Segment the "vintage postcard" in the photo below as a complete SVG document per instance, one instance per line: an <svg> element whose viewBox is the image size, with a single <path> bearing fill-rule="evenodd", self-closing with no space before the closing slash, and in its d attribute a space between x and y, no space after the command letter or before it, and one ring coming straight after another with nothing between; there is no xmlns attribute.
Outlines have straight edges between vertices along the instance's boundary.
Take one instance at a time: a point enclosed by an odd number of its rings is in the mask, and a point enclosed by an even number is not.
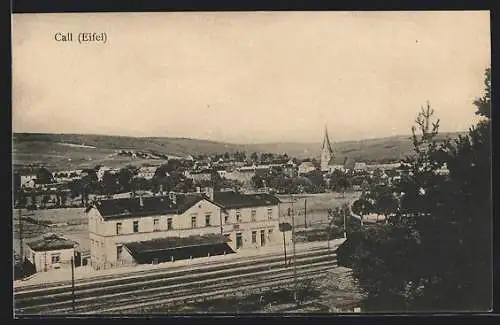
<svg viewBox="0 0 500 325"><path fill-rule="evenodd" d="M289 314L395 312L484 312L492 309L492 258L490 18L489 11L341 12L252 12L73 13L12 15L13 127L13 300L15 317L66 315Z"/></svg>

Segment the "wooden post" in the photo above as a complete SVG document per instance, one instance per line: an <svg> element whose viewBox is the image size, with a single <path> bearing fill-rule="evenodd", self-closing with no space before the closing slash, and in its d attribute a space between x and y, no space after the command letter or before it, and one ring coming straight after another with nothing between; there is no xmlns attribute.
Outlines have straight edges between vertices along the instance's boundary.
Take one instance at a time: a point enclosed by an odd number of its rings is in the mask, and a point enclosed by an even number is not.
<svg viewBox="0 0 500 325"><path fill-rule="evenodd" d="M21 263L24 263L24 257L23 238L23 227L22 216L22 212L20 208L19 210L18 216L19 218L19 231L20 249L20 253Z"/></svg>
<svg viewBox="0 0 500 325"><path fill-rule="evenodd" d="M285 233L284 224L283 222L283 227L282 231L283 235L283 244L284 252L285 268L287 265L287 261L286 248L286 244Z"/></svg>

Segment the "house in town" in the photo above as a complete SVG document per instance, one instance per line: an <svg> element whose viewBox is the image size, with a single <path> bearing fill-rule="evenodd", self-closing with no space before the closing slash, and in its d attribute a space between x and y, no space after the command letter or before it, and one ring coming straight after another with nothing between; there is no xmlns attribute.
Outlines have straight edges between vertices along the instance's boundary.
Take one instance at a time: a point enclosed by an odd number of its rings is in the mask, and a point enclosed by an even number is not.
<svg viewBox="0 0 500 325"><path fill-rule="evenodd" d="M91 266L98 269L141 263L156 263L181 259L232 253L244 247L258 247L273 243L280 244L278 233L278 198L263 194L248 195L231 192L222 192L214 193L209 189L202 193L170 193L166 196L126 198L95 201L87 210L89 229Z"/></svg>
<svg viewBox="0 0 500 325"><path fill-rule="evenodd" d="M252 169L253 170L247 170L241 171L237 169L233 171L224 173L224 178L230 180L232 180L240 182L245 186L249 186L251 185L251 181L252 177L257 173Z"/></svg>
<svg viewBox="0 0 500 325"><path fill-rule="evenodd" d="M155 174L157 167L147 166L143 166L138 169L137 177L143 178L147 180L149 180L153 178Z"/></svg>
<svg viewBox="0 0 500 325"><path fill-rule="evenodd" d="M315 170L316 170L316 168L313 163L314 162L310 162L306 161L307 162L302 162L298 167L298 173L299 175L303 175Z"/></svg>
<svg viewBox="0 0 500 325"><path fill-rule="evenodd" d="M37 239L31 241L24 244L24 257L32 264L37 272L44 272L52 269L67 268L71 268L71 260L75 255L75 249L78 245L77 243L56 234L48 234Z"/></svg>
<svg viewBox="0 0 500 325"><path fill-rule="evenodd" d="M104 166L99 166L96 170L96 175L99 182L101 182L103 179L104 173L107 171L111 171L111 168Z"/></svg>
<svg viewBox="0 0 500 325"><path fill-rule="evenodd" d="M344 165L334 164L329 164L328 167L327 171L328 173L332 173L337 170L343 172L345 171Z"/></svg>
<svg viewBox="0 0 500 325"><path fill-rule="evenodd" d="M355 162L353 170L356 172L363 172L367 171L367 164L363 162Z"/></svg>
<svg viewBox="0 0 500 325"><path fill-rule="evenodd" d="M449 170L446 163L445 162L442 166L435 171L436 174L444 176L444 175L448 175L449 174Z"/></svg>
<svg viewBox="0 0 500 325"><path fill-rule="evenodd" d="M33 188L36 186L36 182L37 176L35 172L27 172L21 171L19 172L20 180L20 186L24 188Z"/></svg>
<svg viewBox="0 0 500 325"><path fill-rule="evenodd" d="M212 179L212 171L208 169L206 169L201 171L195 172L190 172L187 177L193 180L194 184L195 183L206 181L211 181Z"/></svg>

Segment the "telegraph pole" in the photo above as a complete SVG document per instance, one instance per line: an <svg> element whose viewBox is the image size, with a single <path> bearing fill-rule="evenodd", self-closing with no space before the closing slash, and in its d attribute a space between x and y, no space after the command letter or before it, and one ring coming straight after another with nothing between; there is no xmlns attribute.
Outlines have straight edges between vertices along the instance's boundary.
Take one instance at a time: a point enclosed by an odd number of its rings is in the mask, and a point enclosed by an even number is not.
<svg viewBox="0 0 500 325"><path fill-rule="evenodd" d="M284 252L285 268L287 265L287 260L286 251L286 247L285 230L284 225L285 223L282 224L282 230L281 228L283 235L283 244Z"/></svg>
<svg viewBox="0 0 500 325"><path fill-rule="evenodd" d="M72 307L74 313L75 311L75 295L74 278L74 256L72 256L71 259L71 266L72 284Z"/></svg>
<svg viewBox="0 0 500 325"><path fill-rule="evenodd" d="M297 305L298 305L297 292L297 279L296 258L296 243L295 232L294 211L293 199L292 194L290 195L291 201L291 206L292 226L292 234L293 252L294 282L294 299Z"/></svg>
<svg viewBox="0 0 500 325"><path fill-rule="evenodd" d="M307 199L305 199L304 204L304 223L306 230L307 228Z"/></svg>
<svg viewBox="0 0 500 325"><path fill-rule="evenodd" d="M285 231L285 219L283 216L283 221L281 224L281 230L283 234L283 240L284 256L285 268L287 267L287 263L286 248ZM280 217L281 215L281 211L280 206L279 204L278 213L278 221Z"/></svg>

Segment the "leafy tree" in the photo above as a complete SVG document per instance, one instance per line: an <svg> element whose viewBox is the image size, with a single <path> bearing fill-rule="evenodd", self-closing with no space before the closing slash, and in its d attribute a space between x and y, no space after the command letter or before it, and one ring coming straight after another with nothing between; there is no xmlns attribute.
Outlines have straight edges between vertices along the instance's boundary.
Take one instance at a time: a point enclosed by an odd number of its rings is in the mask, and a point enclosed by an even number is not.
<svg viewBox="0 0 500 325"><path fill-rule="evenodd" d="M360 216L361 220L361 225L363 225L363 220L365 215L367 215L372 212L373 212L374 208L373 203L369 200L363 196L358 199L358 200L354 201L351 208L352 208L352 212Z"/></svg>
<svg viewBox="0 0 500 325"><path fill-rule="evenodd" d="M120 186L118 176L114 173L108 172L110 171L105 171L103 175L102 182L103 190L105 195L111 195L117 193L118 190L119 192Z"/></svg>
<svg viewBox="0 0 500 325"><path fill-rule="evenodd" d="M128 192L132 190L132 182L134 175L133 171L129 168L125 167L120 169L117 176L118 178L118 182L121 188L124 192Z"/></svg>
<svg viewBox="0 0 500 325"><path fill-rule="evenodd" d="M19 173L15 172L13 176L13 186L15 191L19 191L21 188L21 177Z"/></svg>
<svg viewBox="0 0 500 325"><path fill-rule="evenodd" d="M350 210L348 204L344 203L343 205L339 207L339 206L335 207L335 209L330 209L329 214L330 214L331 222L335 225L339 227L344 227L344 218L346 221L346 229L347 227L347 222L350 217L351 219L351 215Z"/></svg>
<svg viewBox="0 0 500 325"><path fill-rule="evenodd" d="M136 177L132 179L132 188L135 190L145 191L151 189L151 182L146 179L143 177Z"/></svg>
<svg viewBox="0 0 500 325"><path fill-rule="evenodd" d="M314 170L304 175L312 184L311 188L309 188L309 191L314 192L320 192L324 191L325 185L325 181L322 172L318 170Z"/></svg>
<svg viewBox="0 0 500 325"><path fill-rule="evenodd" d="M257 174L255 174L251 179L252 186L257 189L260 188L261 188L265 185L264 184L265 179L261 176Z"/></svg>
<svg viewBox="0 0 500 325"><path fill-rule="evenodd" d="M485 73L484 86L484 95L474 101L474 105L475 105L477 109L476 114L485 118L490 119L491 117L491 68L487 68Z"/></svg>
<svg viewBox="0 0 500 325"><path fill-rule="evenodd" d="M51 172L46 168L45 167L41 167L37 170L36 177L37 177L36 182L39 184L49 184L54 182L53 176Z"/></svg>
<svg viewBox="0 0 500 325"><path fill-rule="evenodd" d="M259 161L259 157L257 153L255 152L253 152L250 156L251 161L255 162L254 163Z"/></svg>
<svg viewBox="0 0 500 325"><path fill-rule="evenodd" d="M27 203L27 197L25 193L21 191L20 190L18 197L18 206L21 208L26 207Z"/></svg>
<svg viewBox="0 0 500 325"><path fill-rule="evenodd" d="M233 155L233 159L238 162L242 162L246 160L247 159L246 154L245 152L235 152Z"/></svg>
<svg viewBox="0 0 500 325"><path fill-rule="evenodd" d="M389 216L397 212L398 206L398 201L394 194L392 189L387 185L383 184L379 184L372 187L369 193L369 197L373 200L373 211L378 214L384 216L387 222Z"/></svg>
<svg viewBox="0 0 500 325"><path fill-rule="evenodd" d="M68 199L69 194L67 190L63 190L63 192L62 190L60 194L61 200L61 205L64 207L68 206L68 201L69 197Z"/></svg>
<svg viewBox="0 0 500 325"><path fill-rule="evenodd" d="M89 183L93 183L98 181L97 173L95 169L86 169L81 172L85 174L84 175L82 178L83 179Z"/></svg>
<svg viewBox="0 0 500 325"><path fill-rule="evenodd" d="M333 171L330 177L330 181L329 185L331 190L342 193L343 198L345 193L345 192L350 186L350 181L346 174L341 171L337 169Z"/></svg>
<svg viewBox="0 0 500 325"><path fill-rule="evenodd" d="M491 246L491 147L489 118L491 113L489 70L485 74L486 89L484 96L474 102L478 114L485 119L471 128L466 136L462 136L453 142L448 140L439 145L435 139L440 123L433 120L433 111L428 104L418 115L412 137L415 151L415 155L404 161L406 168L399 183L393 188L393 192L401 193L398 210L388 224L354 233L349 236L345 247L339 250L339 261L349 262L362 289L368 295L364 302L366 310L487 310L491 308L492 273ZM445 162L449 170L449 175L440 175L437 171Z"/></svg>

